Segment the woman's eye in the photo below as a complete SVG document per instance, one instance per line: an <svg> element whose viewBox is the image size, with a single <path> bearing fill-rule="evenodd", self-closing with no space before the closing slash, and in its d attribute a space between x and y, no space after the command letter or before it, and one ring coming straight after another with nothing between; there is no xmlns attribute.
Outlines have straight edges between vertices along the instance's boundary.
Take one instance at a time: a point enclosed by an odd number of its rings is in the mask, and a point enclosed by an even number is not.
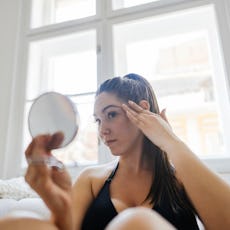
<svg viewBox="0 0 230 230"><path fill-rule="evenodd" d="M113 118L118 114L115 112L109 112L107 116L109 119Z"/></svg>

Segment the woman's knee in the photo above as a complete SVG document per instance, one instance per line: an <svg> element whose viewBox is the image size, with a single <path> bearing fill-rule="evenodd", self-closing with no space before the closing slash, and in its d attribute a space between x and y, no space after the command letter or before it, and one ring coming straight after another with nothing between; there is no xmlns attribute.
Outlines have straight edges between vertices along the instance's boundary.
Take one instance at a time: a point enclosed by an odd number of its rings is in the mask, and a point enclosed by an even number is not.
<svg viewBox="0 0 230 230"><path fill-rule="evenodd" d="M16 230L14 229L21 230L31 229L36 230L57 230L57 227L51 223L47 221L43 221L38 219L26 218L5 218L0 220L0 229L11 230Z"/></svg>
<svg viewBox="0 0 230 230"><path fill-rule="evenodd" d="M153 210L141 207L137 207L139 208L130 208L120 213L117 217L113 219L106 229L107 230L123 230L127 229L138 230L140 229L145 230L153 230L157 229L166 230L170 230L175 229L170 223Z"/></svg>

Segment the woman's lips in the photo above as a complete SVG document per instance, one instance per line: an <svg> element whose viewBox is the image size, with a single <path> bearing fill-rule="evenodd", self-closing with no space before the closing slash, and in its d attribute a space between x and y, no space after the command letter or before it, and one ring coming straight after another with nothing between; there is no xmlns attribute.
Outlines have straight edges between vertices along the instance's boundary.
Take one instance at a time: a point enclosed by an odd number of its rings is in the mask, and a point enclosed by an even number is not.
<svg viewBox="0 0 230 230"><path fill-rule="evenodd" d="M105 142L107 146L110 146L116 142L116 140L108 140Z"/></svg>

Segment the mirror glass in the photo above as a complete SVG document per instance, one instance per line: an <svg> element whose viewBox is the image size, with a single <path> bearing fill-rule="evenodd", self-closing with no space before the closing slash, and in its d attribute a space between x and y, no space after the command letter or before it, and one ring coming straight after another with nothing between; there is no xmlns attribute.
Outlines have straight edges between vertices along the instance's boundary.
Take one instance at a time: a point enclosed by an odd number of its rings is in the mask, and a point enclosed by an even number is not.
<svg viewBox="0 0 230 230"><path fill-rule="evenodd" d="M69 144L73 140L77 133L79 125L79 115L76 108L72 102L68 97L56 92L47 92L38 97L34 102L31 107L29 112L28 121L29 130L32 137L39 135L45 134L49 134L51 135L57 132L61 131L64 135L64 139L62 143L59 147L63 147Z"/></svg>

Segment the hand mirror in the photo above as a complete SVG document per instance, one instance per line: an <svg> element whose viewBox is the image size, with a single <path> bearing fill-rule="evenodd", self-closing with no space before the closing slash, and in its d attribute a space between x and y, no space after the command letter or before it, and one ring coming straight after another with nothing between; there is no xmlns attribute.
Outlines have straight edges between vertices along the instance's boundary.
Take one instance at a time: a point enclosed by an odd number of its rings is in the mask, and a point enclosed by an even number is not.
<svg viewBox="0 0 230 230"><path fill-rule="evenodd" d="M61 131L64 135L64 139L60 147L63 147L67 145L73 140L77 133L79 124L79 115L74 105L69 98L59 93L55 92L48 92L43 94L36 99L35 100L30 109L28 119L29 132L33 138L37 136L43 134L49 134L51 135L57 132Z"/></svg>

